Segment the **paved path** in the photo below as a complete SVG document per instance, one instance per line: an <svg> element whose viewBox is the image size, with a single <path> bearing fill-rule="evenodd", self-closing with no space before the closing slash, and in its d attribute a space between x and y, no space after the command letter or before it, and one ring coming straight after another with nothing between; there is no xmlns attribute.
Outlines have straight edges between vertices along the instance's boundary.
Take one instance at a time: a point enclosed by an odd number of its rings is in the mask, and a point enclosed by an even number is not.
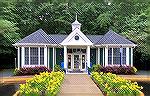
<svg viewBox="0 0 150 96"><path fill-rule="evenodd" d="M60 93L58 93L58 96L103 96L100 90L99 89L87 74L68 74L64 76L66 77L65 78L60 90Z"/></svg>

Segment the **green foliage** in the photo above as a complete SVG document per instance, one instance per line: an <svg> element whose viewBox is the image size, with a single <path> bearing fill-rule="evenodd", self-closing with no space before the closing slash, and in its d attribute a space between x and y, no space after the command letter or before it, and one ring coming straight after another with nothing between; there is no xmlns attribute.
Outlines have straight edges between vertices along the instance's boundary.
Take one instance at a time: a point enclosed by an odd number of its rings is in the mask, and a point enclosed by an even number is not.
<svg viewBox="0 0 150 96"><path fill-rule="evenodd" d="M20 84L20 88L19 91L21 95L22 96L56 96L56 95L58 92L61 84L64 78L64 73L62 72L52 72L50 73L46 72L42 72L44 73L40 73L40 75L35 75L32 79L28 80L27 81L25 84Z"/></svg>
<svg viewBox="0 0 150 96"><path fill-rule="evenodd" d="M95 82L100 88L103 92L107 94L107 96L141 96L141 91L139 91L143 88L139 86L138 86L137 82L132 83L132 82L116 75L111 73L104 73L92 72L91 76L92 78Z"/></svg>
<svg viewBox="0 0 150 96"><path fill-rule="evenodd" d="M99 72L102 67L100 64L94 64L91 69L92 72Z"/></svg>
<svg viewBox="0 0 150 96"><path fill-rule="evenodd" d="M0 41L0 44L5 45L9 45L9 46L24 37L41 28L49 34L69 34L71 31L71 24L75 19L75 13L78 13L78 20L82 25L82 32L85 34L103 34L107 32L109 28L111 28L118 33L128 38L138 44L138 48L134 51L139 53L141 57L137 56L136 58L140 58L141 62L143 62L147 60L150 60L150 45L149 41L150 29L150 1L148 0L103 0L99 1L81 0L73 1L75 0L24 0L20 2L21 1L14 0L4 1L6 0L1 0L0 2L0 6L2 6L0 9L0 33L3 33L1 39L3 36L2 43ZM2 47L0 50L4 50L6 49ZM8 50L4 51L0 51L3 53L7 51Z"/></svg>
<svg viewBox="0 0 150 96"><path fill-rule="evenodd" d="M61 65L55 64L54 69L55 72L61 71L62 72L63 71L61 67L59 66Z"/></svg>

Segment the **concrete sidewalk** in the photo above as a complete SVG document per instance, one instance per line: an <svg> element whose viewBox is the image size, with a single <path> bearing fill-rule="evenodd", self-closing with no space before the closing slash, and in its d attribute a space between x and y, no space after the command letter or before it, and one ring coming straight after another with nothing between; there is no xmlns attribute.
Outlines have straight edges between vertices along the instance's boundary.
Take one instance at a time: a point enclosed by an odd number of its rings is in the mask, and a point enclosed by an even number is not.
<svg viewBox="0 0 150 96"><path fill-rule="evenodd" d="M87 74L69 74L65 75L65 78L60 90L60 93L59 91L58 96L103 96L103 94L102 93L92 80Z"/></svg>

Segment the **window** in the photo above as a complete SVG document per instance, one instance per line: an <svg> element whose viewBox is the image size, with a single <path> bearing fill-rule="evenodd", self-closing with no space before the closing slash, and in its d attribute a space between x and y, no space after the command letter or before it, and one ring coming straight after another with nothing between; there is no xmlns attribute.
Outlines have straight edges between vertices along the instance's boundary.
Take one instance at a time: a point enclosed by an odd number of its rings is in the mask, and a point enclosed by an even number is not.
<svg viewBox="0 0 150 96"><path fill-rule="evenodd" d="M125 65L126 63L126 48L109 48L108 51L108 65L118 65L122 64Z"/></svg>
<svg viewBox="0 0 150 96"><path fill-rule="evenodd" d="M126 62L126 48L123 48L122 59L122 64L124 64L125 66Z"/></svg>
<svg viewBox="0 0 150 96"><path fill-rule="evenodd" d="M40 65L44 65L44 48L40 48Z"/></svg>
<svg viewBox="0 0 150 96"><path fill-rule="evenodd" d="M109 48L108 51L108 64L111 65L112 63L112 48Z"/></svg>
<svg viewBox="0 0 150 96"><path fill-rule="evenodd" d="M42 47L41 46L38 50L38 47L25 47L25 65L40 65L38 64L43 65L44 65L44 48ZM30 60L30 61L29 62L29 60Z"/></svg>
<svg viewBox="0 0 150 96"><path fill-rule="evenodd" d="M29 65L29 48L25 48L25 65Z"/></svg>
<svg viewBox="0 0 150 96"><path fill-rule="evenodd" d="M30 50L30 65L38 65L38 48L31 47Z"/></svg>
<svg viewBox="0 0 150 96"><path fill-rule="evenodd" d="M121 58L120 57L120 48L113 48L113 64L119 65L120 63Z"/></svg>

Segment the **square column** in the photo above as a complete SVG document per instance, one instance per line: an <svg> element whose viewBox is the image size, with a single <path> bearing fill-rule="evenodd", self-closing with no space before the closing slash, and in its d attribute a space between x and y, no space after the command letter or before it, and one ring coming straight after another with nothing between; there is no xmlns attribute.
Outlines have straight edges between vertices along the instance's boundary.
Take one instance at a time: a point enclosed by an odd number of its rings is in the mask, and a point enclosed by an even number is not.
<svg viewBox="0 0 150 96"><path fill-rule="evenodd" d="M126 47L126 65L129 66L129 47Z"/></svg>
<svg viewBox="0 0 150 96"><path fill-rule="evenodd" d="M45 45L44 50L44 66L48 67L47 66L47 47Z"/></svg>
<svg viewBox="0 0 150 96"><path fill-rule="evenodd" d="M67 69L67 46L64 46L64 68Z"/></svg>
<svg viewBox="0 0 150 96"><path fill-rule="evenodd" d="M90 69L91 66L90 65L90 46L87 46L87 65Z"/></svg>
<svg viewBox="0 0 150 96"><path fill-rule="evenodd" d="M98 52L97 59L98 57L98 62L96 63L100 64L100 48L98 46L98 50L97 54Z"/></svg>
<svg viewBox="0 0 150 96"><path fill-rule="evenodd" d="M25 63L25 48L23 46L21 52L22 53L21 56L21 67L23 67Z"/></svg>
<svg viewBox="0 0 150 96"><path fill-rule="evenodd" d="M53 70L54 72L55 60L55 48L53 46Z"/></svg>
<svg viewBox="0 0 150 96"><path fill-rule="evenodd" d="M133 48L131 48L131 66L133 66Z"/></svg>
<svg viewBox="0 0 150 96"><path fill-rule="evenodd" d="M17 61L18 65L18 69L20 69L20 48L19 46L17 51L18 55L18 63Z"/></svg>
<svg viewBox="0 0 150 96"><path fill-rule="evenodd" d="M105 57L105 66L108 66L108 46L106 46L105 49L105 55L104 53Z"/></svg>

